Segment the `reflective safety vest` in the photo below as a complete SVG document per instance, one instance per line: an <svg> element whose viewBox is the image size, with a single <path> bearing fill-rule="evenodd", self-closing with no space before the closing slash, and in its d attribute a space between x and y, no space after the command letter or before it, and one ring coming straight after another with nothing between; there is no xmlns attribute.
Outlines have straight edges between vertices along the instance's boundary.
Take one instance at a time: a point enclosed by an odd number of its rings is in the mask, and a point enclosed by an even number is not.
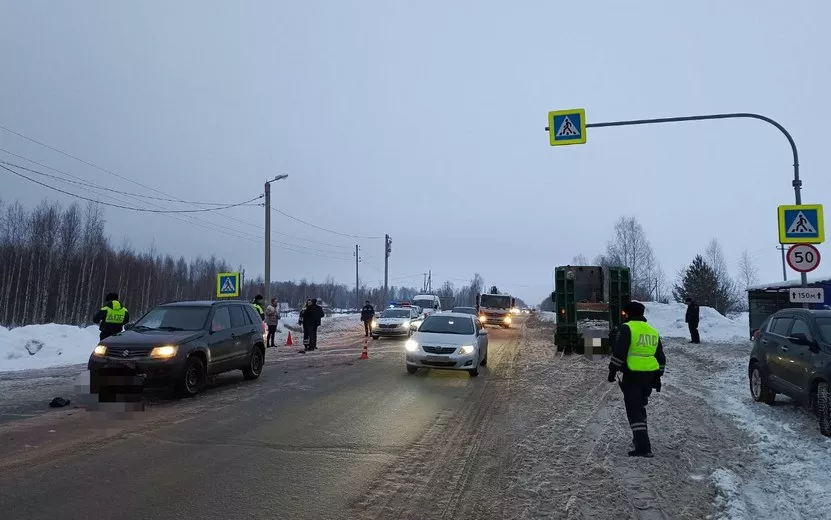
<svg viewBox="0 0 831 520"><path fill-rule="evenodd" d="M121 305L119 301L115 300L108 306L102 307L101 310L106 312L105 323L123 325L126 317L127 309Z"/></svg>
<svg viewBox="0 0 831 520"><path fill-rule="evenodd" d="M630 344L626 362L629 370L635 372L651 372L661 370L656 355L659 339L659 334L657 330L646 322L640 321L630 321L625 324L629 327L631 334Z"/></svg>
<svg viewBox="0 0 831 520"><path fill-rule="evenodd" d="M253 303L253 305L257 311L260 314L261 318L264 314L263 308L257 303Z"/></svg>

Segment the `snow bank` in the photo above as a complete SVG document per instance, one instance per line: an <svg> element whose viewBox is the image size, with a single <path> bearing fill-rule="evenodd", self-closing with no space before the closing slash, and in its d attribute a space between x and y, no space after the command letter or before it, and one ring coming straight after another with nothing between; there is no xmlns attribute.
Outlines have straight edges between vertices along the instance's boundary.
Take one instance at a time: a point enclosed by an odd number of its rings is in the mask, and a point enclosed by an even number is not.
<svg viewBox="0 0 831 520"><path fill-rule="evenodd" d="M700 316L699 331L703 342L737 343L749 341L748 313L742 313L741 318L733 320L720 314L714 309L710 307L700 306ZM673 303L665 304L653 302L643 302L646 308L645 316L650 323L657 328L663 337L672 338L689 338L689 331L685 319L686 305L679 303Z"/></svg>
<svg viewBox="0 0 831 520"><path fill-rule="evenodd" d="M98 341L99 331L97 326L82 328L66 325L46 324L44 325L32 325L11 329L0 327L0 372L45 368L86 363L93 349Z"/></svg>
<svg viewBox="0 0 831 520"><path fill-rule="evenodd" d="M557 315L556 312L546 311L542 311L538 313L540 321L547 322L556 323L557 319Z"/></svg>

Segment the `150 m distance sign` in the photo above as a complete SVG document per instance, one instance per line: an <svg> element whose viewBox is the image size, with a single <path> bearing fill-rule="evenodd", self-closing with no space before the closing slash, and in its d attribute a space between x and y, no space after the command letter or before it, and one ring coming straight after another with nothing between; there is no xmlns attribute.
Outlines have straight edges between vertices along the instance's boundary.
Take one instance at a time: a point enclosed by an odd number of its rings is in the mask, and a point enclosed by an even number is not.
<svg viewBox="0 0 831 520"><path fill-rule="evenodd" d="M787 256L787 263L793 270L802 273L806 273L815 270L819 265L821 256L817 248L810 244L795 244L788 249Z"/></svg>

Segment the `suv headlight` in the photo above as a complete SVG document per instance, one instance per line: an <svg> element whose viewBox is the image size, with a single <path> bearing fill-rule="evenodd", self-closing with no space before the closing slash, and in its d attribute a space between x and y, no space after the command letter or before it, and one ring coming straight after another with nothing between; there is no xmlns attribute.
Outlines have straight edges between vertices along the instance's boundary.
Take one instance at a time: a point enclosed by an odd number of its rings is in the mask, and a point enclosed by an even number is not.
<svg viewBox="0 0 831 520"><path fill-rule="evenodd" d="M106 346L102 345L97 345L94 349L93 354L97 356L103 356L106 354L107 348Z"/></svg>
<svg viewBox="0 0 831 520"><path fill-rule="evenodd" d="M167 359L171 358L175 356L178 350L178 346L168 345L164 345L166 346L154 347L151 352L150 355L151 358L163 359Z"/></svg>
<svg viewBox="0 0 831 520"><path fill-rule="evenodd" d="M463 354L470 354L474 352L474 346L472 345L465 345L460 347L460 352Z"/></svg>
<svg viewBox="0 0 831 520"><path fill-rule="evenodd" d="M414 340L411 339L406 342L405 343L405 349L409 352L415 352L418 348L418 343Z"/></svg>

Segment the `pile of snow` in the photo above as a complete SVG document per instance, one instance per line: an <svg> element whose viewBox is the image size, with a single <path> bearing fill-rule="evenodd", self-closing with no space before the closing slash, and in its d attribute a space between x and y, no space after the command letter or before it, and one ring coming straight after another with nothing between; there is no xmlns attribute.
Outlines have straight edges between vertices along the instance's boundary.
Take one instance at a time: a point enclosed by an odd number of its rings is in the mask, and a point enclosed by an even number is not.
<svg viewBox="0 0 831 520"><path fill-rule="evenodd" d="M556 312L546 311L542 311L538 313L538 315L540 320L544 322L556 323L557 319L557 316Z"/></svg>
<svg viewBox="0 0 831 520"><path fill-rule="evenodd" d="M47 324L43 325L32 325L11 329L0 327L0 371L16 371L86 363L99 338L99 331L97 326L82 328L66 325Z"/></svg>
<svg viewBox="0 0 831 520"><path fill-rule="evenodd" d="M698 329L703 342L736 343L749 341L748 313L742 313L740 318L734 320L723 316L711 307L700 306L700 321ZM663 337L672 338L689 338L689 329L685 322L686 304L672 303L667 304L652 302L642 302L646 308L645 315L649 323L656 327Z"/></svg>

